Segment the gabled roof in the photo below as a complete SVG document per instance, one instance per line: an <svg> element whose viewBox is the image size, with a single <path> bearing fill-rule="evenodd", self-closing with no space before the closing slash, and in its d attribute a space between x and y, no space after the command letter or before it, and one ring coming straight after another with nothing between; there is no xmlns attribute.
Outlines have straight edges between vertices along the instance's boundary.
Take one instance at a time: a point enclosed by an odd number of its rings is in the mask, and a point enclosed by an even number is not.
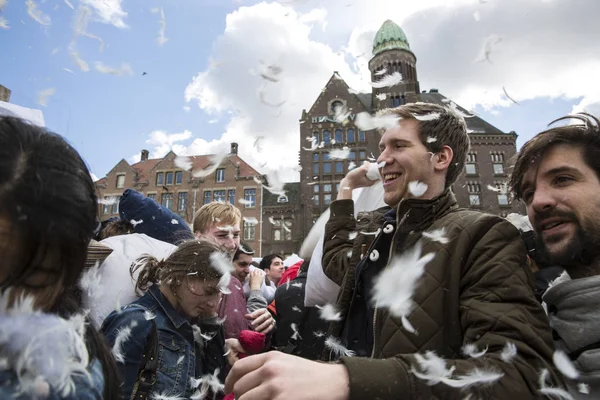
<svg viewBox="0 0 600 400"><path fill-rule="evenodd" d="M132 166L138 173L139 181L147 181L149 176L159 163L163 161L165 157L161 158L150 159L133 164ZM240 177L250 177L256 175L261 175L255 169L237 155L228 155L227 159L222 162L230 162L235 165L238 165L240 169ZM199 170L207 168L211 164L212 160L213 154L207 155L198 155L189 157L192 163L192 170Z"/></svg>
<svg viewBox="0 0 600 400"><path fill-rule="evenodd" d="M319 101L327 92L328 88L334 80L341 82L344 87L348 90L348 94L355 97L358 101L361 104L365 107L367 111L371 110L370 104L371 102L370 98L370 94L361 93L357 95L352 91L351 91L349 86L336 70L334 71L331 77L326 84L317 98L313 103L308 111L308 115L312 113L315 106ZM360 96L366 96L369 95L369 100L362 99Z"/></svg>
<svg viewBox="0 0 600 400"><path fill-rule="evenodd" d="M465 118L467 128L470 132L470 134L485 134L500 135L506 133L477 116ZM416 95L416 101L438 104L444 106L449 106L449 100L439 92L430 92L428 93L421 93ZM471 112L470 112L458 105L457 104L457 109L467 115L471 115Z"/></svg>

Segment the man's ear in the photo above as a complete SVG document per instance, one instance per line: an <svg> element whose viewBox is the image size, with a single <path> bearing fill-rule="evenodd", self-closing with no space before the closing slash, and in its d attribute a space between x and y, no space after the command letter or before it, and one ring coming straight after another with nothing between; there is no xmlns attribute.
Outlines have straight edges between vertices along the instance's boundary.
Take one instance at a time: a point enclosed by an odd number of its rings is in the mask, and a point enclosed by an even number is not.
<svg viewBox="0 0 600 400"><path fill-rule="evenodd" d="M437 171L442 171L448 169L453 159L453 151L450 146L445 145L436 155L434 162L434 169Z"/></svg>

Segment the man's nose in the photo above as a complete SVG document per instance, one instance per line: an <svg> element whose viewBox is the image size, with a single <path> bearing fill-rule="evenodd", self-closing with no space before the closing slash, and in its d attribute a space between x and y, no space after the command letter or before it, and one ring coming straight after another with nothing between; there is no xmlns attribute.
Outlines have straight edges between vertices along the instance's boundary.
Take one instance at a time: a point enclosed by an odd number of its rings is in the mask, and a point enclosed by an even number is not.
<svg viewBox="0 0 600 400"><path fill-rule="evenodd" d="M553 209L556 205L556 201L554 196L552 192L549 188L543 187L538 187L535 191L529 207L535 212L544 212Z"/></svg>

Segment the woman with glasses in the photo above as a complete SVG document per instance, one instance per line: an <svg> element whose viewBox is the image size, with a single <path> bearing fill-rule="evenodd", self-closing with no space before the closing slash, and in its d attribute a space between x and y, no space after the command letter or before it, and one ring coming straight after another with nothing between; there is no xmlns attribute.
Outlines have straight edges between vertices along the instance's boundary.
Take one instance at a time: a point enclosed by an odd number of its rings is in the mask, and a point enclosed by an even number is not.
<svg viewBox="0 0 600 400"><path fill-rule="evenodd" d="M219 281L222 277L224 268L217 261L230 262L220 248L210 242L193 240L182 244L167 259L160 261L151 256L145 256L132 265L130 271L132 275L139 270L136 290L145 293L141 298L120 310L113 311L104 322L102 329L113 350L122 377L121 395L123 399L159 398L163 396L173 396L177 398L202 398L208 392L210 398L223 398L221 390L228 368L235 360L239 344L235 339L225 341L222 327L217 318L217 312L221 297Z"/></svg>

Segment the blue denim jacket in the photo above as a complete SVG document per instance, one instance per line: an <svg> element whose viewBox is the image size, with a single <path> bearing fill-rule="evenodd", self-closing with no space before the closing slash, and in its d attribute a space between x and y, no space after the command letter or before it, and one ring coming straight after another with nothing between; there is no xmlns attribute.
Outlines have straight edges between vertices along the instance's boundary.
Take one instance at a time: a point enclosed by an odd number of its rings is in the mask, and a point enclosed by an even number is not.
<svg viewBox="0 0 600 400"><path fill-rule="evenodd" d="M102 366L98 359L93 358L87 368L91 379L83 376L73 376L74 389L69 396L63 397L53 389L51 389L49 396L44 398L48 400L102 400L104 389L104 378ZM23 400L32 398L31 394L16 394L19 392L17 376L12 370L0 372L0 399L8 399Z"/></svg>
<svg viewBox="0 0 600 400"><path fill-rule="evenodd" d="M157 285L153 285L143 297L123 308L121 312L114 311L106 318L101 329L112 348L119 331L131 326L131 334L121 347L124 362L117 362L122 381L121 394L123 399L130 399L133 388L137 380L142 363L143 350L152 329L152 322L145 317L146 311L152 313L157 327L159 343L158 354L158 375L151 392L159 394L189 398L195 391L190 385L190 378L197 378L214 372L216 368L220 369L219 378L222 383L226 375L227 363L224 354L224 333L221 325L197 323L203 333L216 334L214 338L208 341L201 347L195 342L191 323L177 312L160 291ZM219 393L216 398L221 398L223 394Z"/></svg>

